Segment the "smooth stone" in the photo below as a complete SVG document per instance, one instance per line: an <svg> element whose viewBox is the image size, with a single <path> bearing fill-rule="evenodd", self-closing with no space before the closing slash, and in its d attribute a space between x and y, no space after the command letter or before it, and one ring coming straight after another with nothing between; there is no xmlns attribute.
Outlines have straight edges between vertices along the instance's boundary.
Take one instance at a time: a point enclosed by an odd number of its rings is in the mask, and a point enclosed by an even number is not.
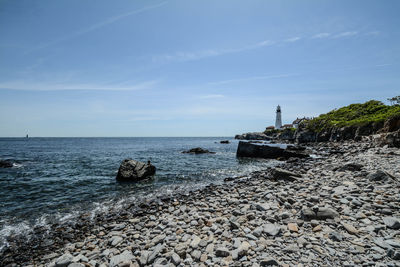
<svg viewBox="0 0 400 267"><path fill-rule="evenodd" d="M330 208L326 208L322 207L323 208L315 207L314 209L308 208L303 209L302 212L302 217L307 220L317 219L324 220L329 219L333 219L337 217L339 217L339 213L334 210Z"/></svg>
<svg viewBox="0 0 400 267"><path fill-rule="evenodd" d="M230 255L231 254L229 250L225 247L218 247L215 252L215 255L218 257L226 257Z"/></svg>
<svg viewBox="0 0 400 267"><path fill-rule="evenodd" d="M396 229L394 230L400 229L400 222L398 218L392 217L385 217L384 216L383 221L387 227L391 228L392 229Z"/></svg>
<svg viewBox="0 0 400 267"><path fill-rule="evenodd" d="M247 254L249 249L250 249L251 246L249 242L245 241L243 241L239 247L238 250L238 256L242 257L243 256Z"/></svg>
<svg viewBox="0 0 400 267"><path fill-rule="evenodd" d="M261 267L268 266L279 266L279 263L274 259L270 257L268 258L266 258L260 261L260 265Z"/></svg>
<svg viewBox="0 0 400 267"><path fill-rule="evenodd" d="M73 256L71 254L67 253L68 254L65 254L61 256L57 259L55 263L55 267L67 267L71 262L72 264Z"/></svg>
<svg viewBox="0 0 400 267"><path fill-rule="evenodd" d="M271 236L275 236L279 234L281 230L281 227L275 224L264 224L263 227L264 233L266 233L266 234Z"/></svg>
<svg viewBox="0 0 400 267"><path fill-rule="evenodd" d="M164 248L164 245L160 244L158 244L153 250L150 254L148 258L147 263L149 264L153 263L157 256L161 253Z"/></svg>
<svg viewBox="0 0 400 267"><path fill-rule="evenodd" d="M359 232L355 227L351 225L346 223L342 223L343 227L347 230L348 233L355 235L359 233Z"/></svg>
<svg viewBox="0 0 400 267"><path fill-rule="evenodd" d="M114 237L110 238L109 242L112 246L116 246L117 245L121 242L122 242L123 238L120 236L112 236Z"/></svg>
<svg viewBox="0 0 400 267"><path fill-rule="evenodd" d="M338 234L340 233L334 232L330 232L329 234L329 238L334 241L341 242L343 239L342 235Z"/></svg>
<svg viewBox="0 0 400 267"><path fill-rule="evenodd" d="M201 238L197 236L194 236L190 244L191 247L193 248L197 248L201 240Z"/></svg>
<svg viewBox="0 0 400 267"><path fill-rule="evenodd" d="M132 253L130 251L126 250L124 252L111 258L110 261L110 267L118 266L119 264L123 262L127 262L131 261L134 257Z"/></svg>
<svg viewBox="0 0 400 267"><path fill-rule="evenodd" d="M292 232L296 232L296 233L298 232L298 228L296 223L288 223L287 228L288 226L288 229Z"/></svg>

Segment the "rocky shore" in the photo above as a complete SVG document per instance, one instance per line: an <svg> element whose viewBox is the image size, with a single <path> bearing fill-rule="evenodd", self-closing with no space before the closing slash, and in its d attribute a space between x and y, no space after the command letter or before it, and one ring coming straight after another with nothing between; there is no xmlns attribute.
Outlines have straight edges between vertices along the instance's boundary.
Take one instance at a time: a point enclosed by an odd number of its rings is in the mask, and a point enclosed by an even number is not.
<svg viewBox="0 0 400 267"><path fill-rule="evenodd" d="M168 197L126 207L125 211L113 212L92 218L88 218L70 226L55 226L48 237L37 238L27 243L15 240L0 258L1 266L113 266L316 266L400 266L400 152L398 148L378 147L372 143L351 142L317 143L310 146L315 156L309 158L289 159L277 169L268 169L253 173L249 176L231 179L222 185L210 185L201 190L173 197ZM283 180L286 172L292 178Z"/></svg>

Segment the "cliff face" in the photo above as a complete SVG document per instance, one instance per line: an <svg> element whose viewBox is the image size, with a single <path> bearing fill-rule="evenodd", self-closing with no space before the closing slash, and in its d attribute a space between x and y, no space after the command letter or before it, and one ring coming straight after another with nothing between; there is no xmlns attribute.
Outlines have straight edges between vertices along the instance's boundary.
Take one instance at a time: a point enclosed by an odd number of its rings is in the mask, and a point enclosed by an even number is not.
<svg viewBox="0 0 400 267"><path fill-rule="evenodd" d="M334 141L341 141L352 140L359 141L369 136L369 139L382 145L386 144L393 147L400 147L400 115L396 115L383 122L372 122L359 126L332 127L326 128L320 131L315 131L311 130L306 127L300 127L293 135L294 142L299 143L321 142Z"/></svg>

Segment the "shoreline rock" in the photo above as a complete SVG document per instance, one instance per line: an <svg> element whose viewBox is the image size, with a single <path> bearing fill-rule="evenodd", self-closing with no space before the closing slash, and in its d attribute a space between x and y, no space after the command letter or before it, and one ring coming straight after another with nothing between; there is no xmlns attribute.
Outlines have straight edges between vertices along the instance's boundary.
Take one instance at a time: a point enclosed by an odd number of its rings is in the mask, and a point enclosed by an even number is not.
<svg viewBox="0 0 400 267"><path fill-rule="evenodd" d="M261 132L254 132L250 133L246 133L238 135L235 136L235 139L242 140L271 140L271 138L265 134Z"/></svg>
<svg viewBox="0 0 400 267"><path fill-rule="evenodd" d="M283 158L287 159L291 157L298 158L305 158L309 156L304 153L298 152L298 149L293 148L290 146L285 147L287 148L282 148L278 146L274 146L267 144L261 144L243 141L239 141L236 155L239 157L248 157L259 158L274 159Z"/></svg>
<svg viewBox="0 0 400 267"><path fill-rule="evenodd" d="M181 152L183 153L192 154L216 154L216 152L212 152L206 149L204 149L200 147L196 147L186 151Z"/></svg>
<svg viewBox="0 0 400 267"><path fill-rule="evenodd" d="M150 161L146 163L141 162L131 159L127 159L123 160L119 168L116 178L117 181L124 182L135 182L143 180L155 174L156 172L156 167L150 163Z"/></svg>

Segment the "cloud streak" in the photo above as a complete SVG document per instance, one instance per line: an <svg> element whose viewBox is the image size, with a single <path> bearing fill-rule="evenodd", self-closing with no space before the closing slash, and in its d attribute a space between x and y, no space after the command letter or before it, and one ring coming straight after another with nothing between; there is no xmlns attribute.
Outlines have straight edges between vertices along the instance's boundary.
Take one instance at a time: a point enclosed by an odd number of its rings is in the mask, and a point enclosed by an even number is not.
<svg viewBox="0 0 400 267"><path fill-rule="evenodd" d="M200 99L213 99L224 98L225 96L221 94L209 94L211 95L207 95L199 96Z"/></svg>
<svg viewBox="0 0 400 267"><path fill-rule="evenodd" d="M295 42L301 39L301 37L293 37L286 40L288 42Z"/></svg>
<svg viewBox="0 0 400 267"><path fill-rule="evenodd" d="M297 76L301 74L280 74L278 75L273 75L259 76L255 76L244 78L234 79L218 81L207 83L210 85L220 85L238 82L246 81L263 80L270 79L283 78Z"/></svg>
<svg viewBox="0 0 400 267"><path fill-rule="evenodd" d="M260 42L245 46L236 48L222 49L213 49L191 52L178 52L171 54L167 54L153 57L153 61L158 62L162 62L177 61L181 62L197 60L210 57L214 57L223 55L228 54L239 53L245 51L256 49L264 47L273 45L275 43L269 40L265 40Z"/></svg>
<svg viewBox="0 0 400 267"><path fill-rule="evenodd" d="M331 36L331 34L329 33L323 32L325 33L320 33L316 34L310 38L314 39L318 39L327 38Z"/></svg>
<svg viewBox="0 0 400 267"><path fill-rule="evenodd" d="M230 54L238 53L242 52L275 45L284 42L294 43L303 39L302 37L296 36L283 40L279 41L267 40L245 46L241 47L234 48L220 49L212 49L196 51L189 52L187 51L182 51L174 53L161 55L157 55L152 57L153 61L159 63L174 62L182 62L198 60L211 57L215 57ZM316 34L308 38L314 39L337 38L351 37L360 34L356 31L345 31L347 32L342 32L335 35L331 33L324 32Z"/></svg>
<svg viewBox="0 0 400 267"><path fill-rule="evenodd" d="M158 8L166 4L168 2L161 2L161 3L153 5L146 6L142 8L125 13L107 18L103 21L96 23L85 28L83 28L73 33L64 36L49 42L42 44L31 49L26 52L26 53L30 53L34 51L49 47L77 37L98 29L110 24L114 23L117 21L127 17L145 12L152 9Z"/></svg>
<svg viewBox="0 0 400 267"><path fill-rule="evenodd" d="M349 37L357 35L359 33L356 31L345 31L347 32L343 32L338 34L333 37L334 38L338 38Z"/></svg>

